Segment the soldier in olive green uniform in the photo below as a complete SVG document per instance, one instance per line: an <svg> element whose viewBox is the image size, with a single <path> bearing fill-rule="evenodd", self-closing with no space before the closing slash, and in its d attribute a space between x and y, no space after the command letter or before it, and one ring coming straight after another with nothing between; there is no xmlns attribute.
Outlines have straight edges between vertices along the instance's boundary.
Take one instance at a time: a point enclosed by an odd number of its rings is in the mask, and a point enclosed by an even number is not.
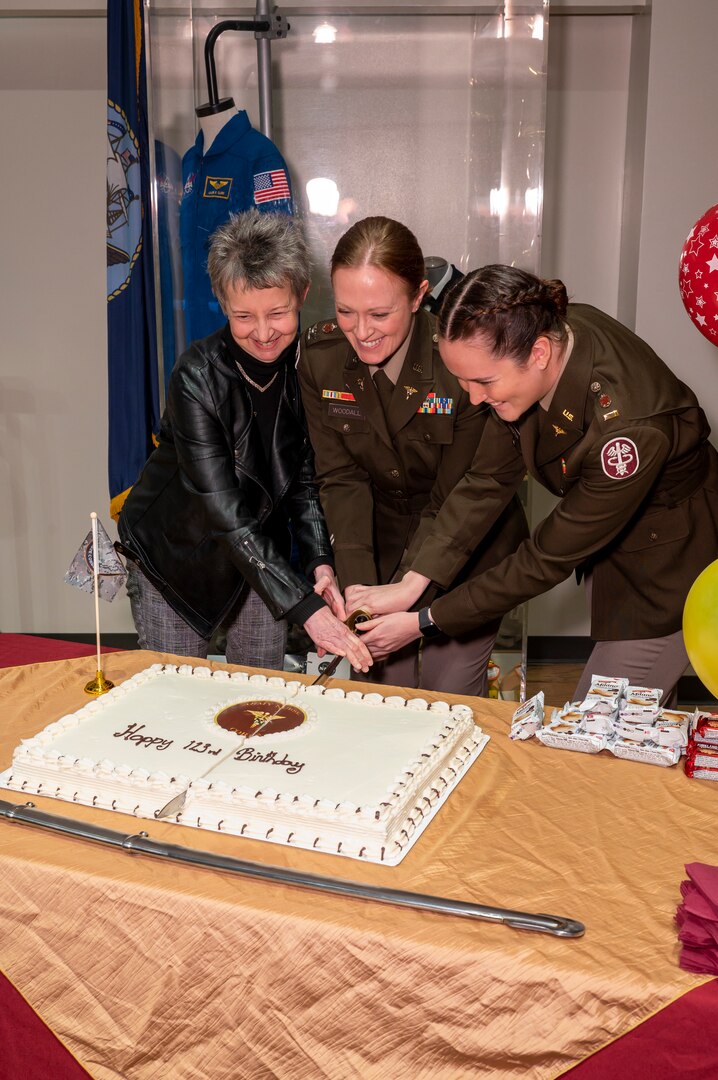
<svg viewBox="0 0 718 1080"><path fill-rule="evenodd" d="M466 278L445 303L440 319L442 354L476 404L487 402L493 411L471 471L415 535L409 554L403 607L429 579L444 587L459 573L473 538L481 538L527 470L561 501L521 547L490 572L476 577L431 603L430 619L448 635L465 633L565 579L574 570L591 581L592 636L597 643L576 693L584 695L591 673L625 676L644 685L661 686L667 697L688 663L681 632L682 608L694 579L718 554L718 454L708 441L709 426L694 394L641 339L609 316L587 305L566 303L566 291L561 282L544 282L512 267L485 267ZM378 620L365 640L381 657L392 633L395 648L419 633L416 616L409 613ZM381 610L376 598L363 597L373 611ZM381 600L390 611L387 590Z"/></svg>
<svg viewBox="0 0 718 1080"><path fill-rule="evenodd" d="M472 406L455 378L445 369L438 352L434 318L419 310L401 356L394 386L384 367L385 388L376 385L372 367L361 362L346 337L333 320L316 324L303 335L298 369L301 392L315 454L320 497L332 539L337 575L341 586L388 583L399 568L405 550L430 499L441 502L468 470L489 415L486 409ZM495 619L479 633L462 634L461 649L451 649L447 638L423 649L421 682L414 673L416 650L389 663L381 681L453 692L486 693L486 666L501 619ZM479 549L472 553L459 580L491 568L514 549L527 534L524 515L516 499L498 517ZM438 562L431 576L442 577L442 568ZM370 674L373 681L380 677L376 665Z"/></svg>

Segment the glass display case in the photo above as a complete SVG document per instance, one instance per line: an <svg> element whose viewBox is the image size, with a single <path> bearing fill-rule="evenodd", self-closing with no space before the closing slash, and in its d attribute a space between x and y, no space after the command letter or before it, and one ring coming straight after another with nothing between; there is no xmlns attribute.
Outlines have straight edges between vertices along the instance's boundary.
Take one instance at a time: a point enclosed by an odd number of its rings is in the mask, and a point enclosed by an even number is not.
<svg viewBox="0 0 718 1080"><path fill-rule="evenodd" d="M286 36L266 43L262 72L254 33L226 31L215 41L214 57L219 98L230 98L260 127L260 98L271 84L270 135L290 168L296 211L303 219L313 258L313 283L302 314L304 326L333 313L328 266L335 243L350 224L368 215L382 214L402 220L416 234L426 256L444 259L464 271L492 262L512 263L538 272L542 206L548 5L547 0L452 5L451 13L418 5L350 5L338 2L276 9L290 26ZM200 0L145 0L151 90L150 127L154 150L157 292L164 378L186 344L178 222L182 190L181 160L199 131L195 109L209 100L204 50L208 33L220 20L254 18L256 9ZM525 671L526 619L520 610L505 618L496 653L503 677L516 666L515 683L520 689Z"/></svg>

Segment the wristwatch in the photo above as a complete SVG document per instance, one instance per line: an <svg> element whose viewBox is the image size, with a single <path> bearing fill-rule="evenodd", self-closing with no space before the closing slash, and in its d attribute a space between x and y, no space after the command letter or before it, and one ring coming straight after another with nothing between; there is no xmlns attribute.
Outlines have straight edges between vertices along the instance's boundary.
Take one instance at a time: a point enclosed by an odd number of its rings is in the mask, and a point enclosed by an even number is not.
<svg viewBox="0 0 718 1080"><path fill-rule="evenodd" d="M421 635L425 638L432 638L440 635L442 632L438 626L432 620L429 607L424 607L418 612L419 620L419 628Z"/></svg>

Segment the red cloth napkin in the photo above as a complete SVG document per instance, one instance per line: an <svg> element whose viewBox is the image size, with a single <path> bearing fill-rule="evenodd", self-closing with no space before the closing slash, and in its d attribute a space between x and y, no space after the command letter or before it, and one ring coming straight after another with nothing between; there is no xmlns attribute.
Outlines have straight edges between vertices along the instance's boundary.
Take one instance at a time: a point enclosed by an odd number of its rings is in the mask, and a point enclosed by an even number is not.
<svg viewBox="0 0 718 1080"><path fill-rule="evenodd" d="M678 936L682 946L679 961L681 967L691 972L718 975L718 867L696 862L685 866L689 880L680 883L683 900L676 911L676 922L679 929Z"/></svg>
<svg viewBox="0 0 718 1080"><path fill-rule="evenodd" d="M697 890L692 881L684 881L681 886L681 891L684 898L684 906L689 913L705 920L718 922L718 910L705 896L705 895Z"/></svg>

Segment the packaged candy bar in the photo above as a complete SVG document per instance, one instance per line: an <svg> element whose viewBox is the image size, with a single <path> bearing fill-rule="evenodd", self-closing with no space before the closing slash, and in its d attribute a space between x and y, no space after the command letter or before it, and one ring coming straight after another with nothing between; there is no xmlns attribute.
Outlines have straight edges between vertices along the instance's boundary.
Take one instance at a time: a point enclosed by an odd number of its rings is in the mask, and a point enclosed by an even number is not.
<svg viewBox="0 0 718 1080"><path fill-rule="evenodd" d="M513 714L509 737L514 740L525 740L534 736L543 723L544 713L544 691L540 691L518 707Z"/></svg>
<svg viewBox="0 0 718 1080"><path fill-rule="evenodd" d="M710 746L700 746L691 742L688 747L687 756L693 767L718 768L718 747Z"/></svg>
<svg viewBox="0 0 718 1080"><path fill-rule="evenodd" d="M563 709L554 709L549 720L546 725L554 730L575 733L579 731L582 727L584 717L583 714L569 710L565 705Z"/></svg>
<svg viewBox="0 0 718 1080"><path fill-rule="evenodd" d="M656 732L655 742L661 746L678 746L684 753L688 743L689 731L692 714L684 711L669 709L661 709L654 725Z"/></svg>
<svg viewBox="0 0 718 1080"><path fill-rule="evenodd" d="M659 719L654 726L656 734L655 741L659 746L676 746L680 748L685 752L684 748L688 746L688 731L687 724L683 724L677 721L663 721Z"/></svg>
<svg viewBox="0 0 718 1080"><path fill-rule="evenodd" d="M623 696L629 684L628 679L623 678L592 675L591 682L587 696L598 696L606 698L611 698Z"/></svg>
<svg viewBox="0 0 718 1080"><path fill-rule="evenodd" d="M612 717L600 712L589 711L583 714L583 730L590 733L597 734L611 735L614 731L614 721Z"/></svg>
<svg viewBox="0 0 718 1080"><path fill-rule="evenodd" d="M664 747L649 743L641 744L631 740L618 737L609 743L608 749L617 757L624 759L666 767L675 765L681 757L680 747Z"/></svg>
<svg viewBox="0 0 718 1080"><path fill-rule="evenodd" d="M695 768L687 763L685 770L687 775L693 778L708 780L718 781L718 769L707 769Z"/></svg>
<svg viewBox="0 0 718 1080"><path fill-rule="evenodd" d="M581 702L567 702L559 709L553 709L551 715L551 721L561 720L567 723L579 724L583 721L584 715L580 708Z"/></svg>
<svg viewBox="0 0 718 1080"><path fill-rule="evenodd" d="M623 740L640 744L650 741L655 741L657 733L652 723L629 723L624 721L621 716L614 722L614 729L617 737Z"/></svg>
<svg viewBox="0 0 718 1080"><path fill-rule="evenodd" d="M691 712L680 710L663 708L659 710L659 722L674 723L685 724L687 731L695 714Z"/></svg>
<svg viewBox="0 0 718 1080"><path fill-rule="evenodd" d="M711 714L701 713L697 709L693 719L692 732L688 744L685 768L686 774L690 777L709 780L718 780L718 741L713 741L710 737L714 730L712 724L718 717ZM709 738L705 741L696 739L696 733L700 730L704 735L708 734Z"/></svg>
<svg viewBox="0 0 718 1080"><path fill-rule="evenodd" d="M579 704L582 712L590 711L612 716L617 714L621 698L628 684L628 679L611 678L593 675L586 698Z"/></svg>
<svg viewBox="0 0 718 1080"><path fill-rule="evenodd" d="M691 738L702 742L714 744L718 745L718 714L709 713L704 711L696 710L691 719L690 730Z"/></svg>
<svg viewBox="0 0 718 1080"><path fill-rule="evenodd" d="M699 779L718 781L718 767L707 767L696 765L690 754L686 759L685 766L685 771L688 776Z"/></svg>
<svg viewBox="0 0 718 1080"><path fill-rule="evenodd" d="M613 716L617 714L620 700L618 696L614 697L598 696L589 693L585 699L579 703L579 708L581 712L590 712L600 713L604 715Z"/></svg>
<svg viewBox="0 0 718 1080"><path fill-rule="evenodd" d="M597 753L604 749L608 741L608 735L604 734L585 731L582 727L582 721L570 720L563 717L553 719L537 731L536 736L544 745L554 748L571 750L586 753Z"/></svg>
<svg viewBox="0 0 718 1080"><path fill-rule="evenodd" d="M650 688L628 685L625 691L624 698L627 706L634 705L649 706L658 709L663 691L659 688Z"/></svg>
<svg viewBox="0 0 718 1080"><path fill-rule="evenodd" d="M622 719L627 722L633 722L641 724L648 723L653 723L658 717L660 710L657 705L649 705L631 704L621 701L619 705L619 714Z"/></svg>

